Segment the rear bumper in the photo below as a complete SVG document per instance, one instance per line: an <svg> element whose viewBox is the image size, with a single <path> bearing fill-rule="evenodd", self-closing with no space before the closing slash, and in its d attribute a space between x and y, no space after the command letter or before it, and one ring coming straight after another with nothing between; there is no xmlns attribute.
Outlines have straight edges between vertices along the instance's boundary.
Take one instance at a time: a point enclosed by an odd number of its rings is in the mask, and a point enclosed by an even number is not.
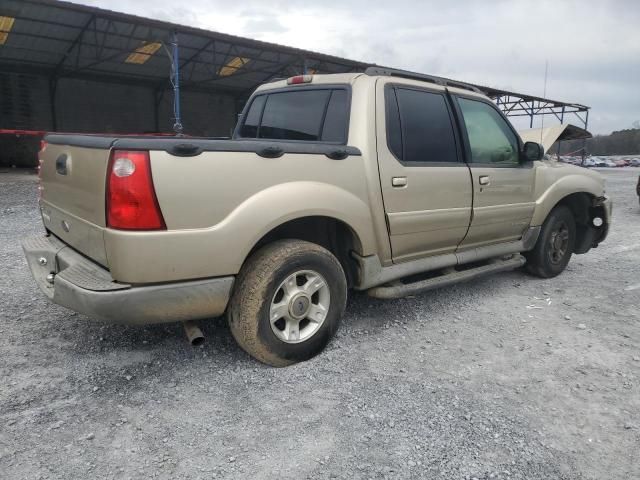
<svg viewBox="0 0 640 480"><path fill-rule="evenodd" d="M214 317L224 313L235 281L233 276L199 280L139 286L114 282L107 270L89 260L52 235L26 239L22 244L30 269L40 289L54 302L70 309L112 323L139 324L163 323Z"/></svg>

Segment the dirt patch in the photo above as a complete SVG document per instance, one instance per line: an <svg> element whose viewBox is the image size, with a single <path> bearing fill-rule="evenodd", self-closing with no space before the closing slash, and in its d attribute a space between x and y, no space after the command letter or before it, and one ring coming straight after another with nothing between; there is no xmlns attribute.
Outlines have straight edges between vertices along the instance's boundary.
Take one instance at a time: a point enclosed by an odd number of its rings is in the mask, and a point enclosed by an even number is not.
<svg viewBox="0 0 640 480"><path fill-rule="evenodd" d="M424 478L617 479L640 478L640 388L640 287L640 232L640 210L635 192L638 170L607 171L607 192L614 199L614 224L608 241L590 254L574 257L565 273L553 280L540 280L515 271L406 299L382 302L358 294L351 297L338 337L319 358L285 369L271 369L253 361L236 346L224 321L200 322L208 342L198 349L189 346L179 325L140 327L106 326L48 302L35 286L19 246L20 238L40 233L35 177L20 172L0 175L0 394L0 476L7 479L132 478L291 478Z"/></svg>

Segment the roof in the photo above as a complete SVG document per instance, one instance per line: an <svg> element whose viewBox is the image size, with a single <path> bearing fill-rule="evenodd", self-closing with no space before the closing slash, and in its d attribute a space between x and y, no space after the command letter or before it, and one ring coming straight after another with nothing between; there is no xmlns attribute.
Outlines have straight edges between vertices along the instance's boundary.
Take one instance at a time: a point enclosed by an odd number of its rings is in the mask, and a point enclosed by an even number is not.
<svg viewBox="0 0 640 480"><path fill-rule="evenodd" d="M361 71L370 64L319 53L220 33L57 0L3 0L0 6L0 17L14 19L9 30L0 23L0 28L6 35L5 42L0 37L0 65L9 70L42 72L49 75L83 77L152 83L167 87L170 67L169 52L174 31L178 33L181 74L181 87L188 89L208 89L248 91L270 79L300 73L305 68L323 73L337 73Z"/></svg>
<svg viewBox="0 0 640 480"><path fill-rule="evenodd" d="M363 72L373 64L320 53L112 11L58 0L2 0L0 7L0 71L29 72L44 74L51 78L72 77L124 83L146 84L158 89L169 88L171 41L176 31L179 44L181 87L186 90L227 91L239 96L246 96L258 86L273 79L303 73L334 73ZM584 112L588 107L472 84L495 100L508 115L530 115L553 114L560 118L566 113ZM459 85L464 83L448 79L439 79Z"/></svg>

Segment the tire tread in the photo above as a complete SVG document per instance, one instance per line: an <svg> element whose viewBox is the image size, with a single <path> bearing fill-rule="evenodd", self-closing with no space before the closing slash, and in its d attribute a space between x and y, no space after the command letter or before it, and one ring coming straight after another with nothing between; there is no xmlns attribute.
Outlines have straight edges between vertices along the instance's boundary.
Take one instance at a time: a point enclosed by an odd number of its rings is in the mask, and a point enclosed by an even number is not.
<svg viewBox="0 0 640 480"><path fill-rule="evenodd" d="M572 212L566 205L558 205L550 212L542 226L540 234L533 249L523 255L527 260L524 270L533 275L542 278L551 278L560 274L566 267L571 258L575 244L575 220ZM548 260L546 253L547 239L554 222L559 218L564 218L569 224L571 235L569 250L565 264L560 270L554 269Z"/></svg>
<svg viewBox="0 0 640 480"><path fill-rule="evenodd" d="M270 350L260 339L258 325L259 320L269 285L272 280L274 272L285 263L300 256L312 253L324 256L344 275L341 265L335 257L328 250L314 243L293 239L288 240L279 240L267 245L254 253L245 263L237 277L228 311L228 321L232 335L243 350L263 363L277 367L284 367L297 362L293 359L285 359ZM340 316L344 310L344 305L341 305ZM346 281L345 283L345 298L346 296Z"/></svg>

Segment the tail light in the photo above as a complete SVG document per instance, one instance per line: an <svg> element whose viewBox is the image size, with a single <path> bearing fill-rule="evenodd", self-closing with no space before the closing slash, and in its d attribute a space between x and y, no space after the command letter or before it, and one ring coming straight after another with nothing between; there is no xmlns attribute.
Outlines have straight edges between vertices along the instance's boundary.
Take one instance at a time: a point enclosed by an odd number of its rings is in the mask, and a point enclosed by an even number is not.
<svg viewBox="0 0 640 480"><path fill-rule="evenodd" d="M149 153L145 151L132 151L114 150L109 161L106 199L107 223L108 228L127 230L165 230L166 226L158 203L153 184L150 163Z"/></svg>
<svg viewBox="0 0 640 480"><path fill-rule="evenodd" d="M288 85L293 85L307 83L311 83L313 79L313 75L300 75L296 76L290 77L286 80Z"/></svg>

